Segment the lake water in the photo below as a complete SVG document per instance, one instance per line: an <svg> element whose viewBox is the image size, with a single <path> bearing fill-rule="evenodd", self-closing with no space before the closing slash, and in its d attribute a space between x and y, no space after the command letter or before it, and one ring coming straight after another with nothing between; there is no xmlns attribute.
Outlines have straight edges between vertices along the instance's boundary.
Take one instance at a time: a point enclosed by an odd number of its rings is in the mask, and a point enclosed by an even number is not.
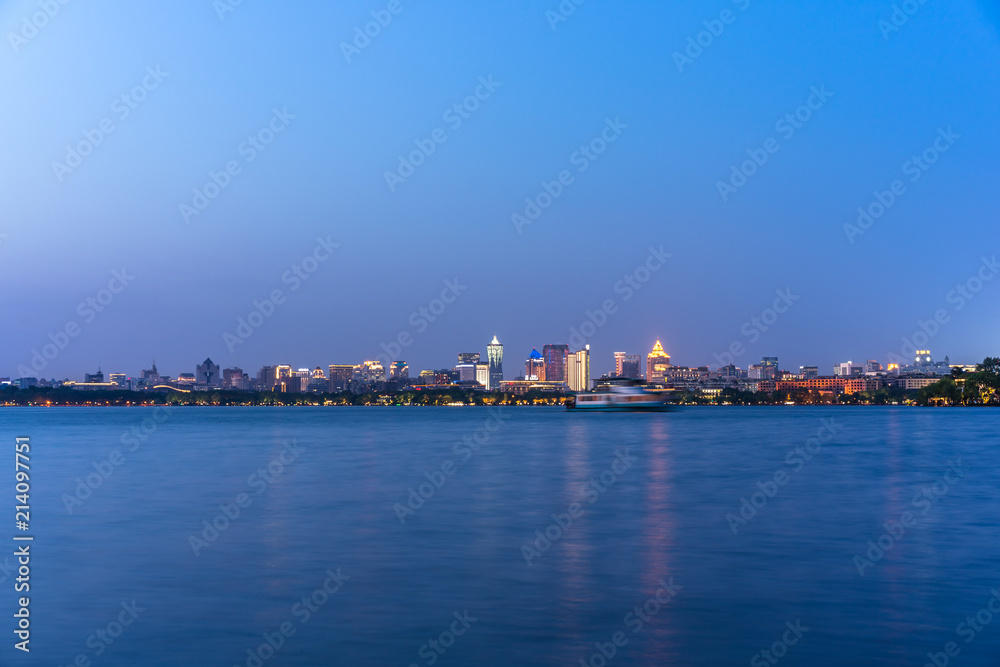
<svg viewBox="0 0 1000 667"><path fill-rule="evenodd" d="M1000 503L1000 410L819 407L723 408L652 414L583 414L545 408L258 408L178 408L168 412L134 408L0 409L0 445L12 464L15 435L32 438L31 655L13 649L14 559L0 556L3 615L8 618L0 664L70 665L499 665L925 665L992 665L1000 662L1000 599ZM13 465L0 478L14 536Z"/></svg>

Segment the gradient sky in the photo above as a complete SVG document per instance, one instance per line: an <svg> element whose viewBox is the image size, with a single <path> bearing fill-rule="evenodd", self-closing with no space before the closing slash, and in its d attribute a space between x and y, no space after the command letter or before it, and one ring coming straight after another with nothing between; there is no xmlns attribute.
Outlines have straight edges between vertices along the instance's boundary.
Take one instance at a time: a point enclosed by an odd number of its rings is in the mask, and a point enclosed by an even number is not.
<svg viewBox="0 0 1000 667"><path fill-rule="evenodd" d="M39 7L35 1L0 1L2 161L0 376L12 375L71 321L81 331L38 376L76 379L97 368L136 374L155 357L162 373L191 372L204 357L254 373L264 364L287 363L297 367L360 362L405 331L414 341L400 356L414 370L452 366L458 351L484 351L494 333L506 344L506 377L518 375L531 348L562 341L608 298L619 308L591 338L594 376L610 370L614 350L645 354L659 336L677 365L709 365L736 340L747 345L740 366L776 354L784 368L875 358L883 361L940 308L951 318L928 343L936 357L969 364L1000 352L1000 276L957 312L947 295L1000 249L997 230L1000 67L998 2L927 2L886 38L878 25L893 14L892 1L694 2L588 1L553 29L545 12L558 10L559 0L523 0L513 3L401 0L402 11L348 63L340 47L390 2L244 1L221 20L212 1L103 3L70 2L15 50L10 38ZM275 288L288 298L245 342L229 352L222 336ZM564 169L575 179L538 220L518 233L510 218ZM384 175L438 127L449 137L410 178L390 192ZM232 159L243 169L205 210L186 223L178 208ZM781 148L725 203L716 184L773 136ZM898 178L907 191L852 245L843 228ZM116 129L60 183L52 166L107 117ZM281 276L313 251L320 235L341 247L294 293ZM962 137L913 184L902 168L948 127ZM787 287L800 299L754 342L740 329ZM814 85L835 93L789 140L776 130L776 121L806 102ZM628 302L614 285L645 262L651 245L673 255ZM269 122L276 107L296 117L250 164L237 147ZM90 323L76 309L123 268L136 278ZM600 134L608 117L629 126L582 174L570 156ZM421 333L409 318L455 279L469 288ZM679 71L674 56L726 9L733 19L699 57ZM442 116L490 76L502 85L456 130ZM169 75L123 120L112 106L156 66Z"/></svg>

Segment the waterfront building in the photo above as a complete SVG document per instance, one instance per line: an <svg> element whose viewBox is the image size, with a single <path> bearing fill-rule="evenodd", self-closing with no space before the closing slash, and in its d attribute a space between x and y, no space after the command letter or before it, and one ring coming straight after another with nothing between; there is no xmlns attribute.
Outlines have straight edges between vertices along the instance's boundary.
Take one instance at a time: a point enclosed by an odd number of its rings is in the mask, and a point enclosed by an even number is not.
<svg viewBox="0 0 1000 667"><path fill-rule="evenodd" d="M762 373L762 379L767 379L772 380L777 379L779 370L778 357L762 357L761 363Z"/></svg>
<svg viewBox="0 0 1000 667"><path fill-rule="evenodd" d="M222 388L230 390L243 390L247 389L246 377L242 369L237 367L224 369L222 372Z"/></svg>
<svg viewBox="0 0 1000 667"><path fill-rule="evenodd" d="M489 382L487 386L489 390L496 391L500 389L500 384L503 380L503 346L495 335L492 341L487 347L487 355L489 366Z"/></svg>
<svg viewBox="0 0 1000 667"><path fill-rule="evenodd" d="M211 388L215 388L219 387L222 379L219 365L212 362L211 358L207 358L202 364L196 366L195 379L196 377L196 384Z"/></svg>
<svg viewBox="0 0 1000 667"><path fill-rule="evenodd" d="M534 347L525 364L525 381L545 381L545 371L544 358Z"/></svg>
<svg viewBox="0 0 1000 667"><path fill-rule="evenodd" d="M85 374L85 383L96 383L98 384L105 383L105 378L103 372L99 369L95 374Z"/></svg>
<svg viewBox="0 0 1000 667"><path fill-rule="evenodd" d="M457 372L458 376L456 382L463 383L473 382L477 381L477 363L461 363L456 365L454 370Z"/></svg>
<svg viewBox="0 0 1000 667"><path fill-rule="evenodd" d="M567 382L571 391L578 392L587 392L590 388L590 347L588 343L584 349L570 354L568 358Z"/></svg>
<svg viewBox="0 0 1000 667"><path fill-rule="evenodd" d="M490 375L490 364L481 362L474 365L476 369L475 377L475 381L482 385L485 388L489 389Z"/></svg>
<svg viewBox="0 0 1000 667"><path fill-rule="evenodd" d="M338 365L334 364L329 366L329 377L328 381L329 387L329 392L334 393L349 391L354 373L354 369L353 365Z"/></svg>
<svg viewBox="0 0 1000 667"><path fill-rule="evenodd" d="M670 355L666 353L659 339L658 338L652 350L647 356L647 363L646 376L647 382L654 383L662 383L664 380L664 374L670 367Z"/></svg>
<svg viewBox="0 0 1000 667"><path fill-rule="evenodd" d="M549 382L568 382L567 372L569 349L569 345L563 344L551 344L543 346L542 357L543 355L545 380Z"/></svg>
<svg viewBox="0 0 1000 667"><path fill-rule="evenodd" d="M394 361L390 366L390 371L389 376L391 380L402 380L409 379L409 369L407 363L404 361Z"/></svg>

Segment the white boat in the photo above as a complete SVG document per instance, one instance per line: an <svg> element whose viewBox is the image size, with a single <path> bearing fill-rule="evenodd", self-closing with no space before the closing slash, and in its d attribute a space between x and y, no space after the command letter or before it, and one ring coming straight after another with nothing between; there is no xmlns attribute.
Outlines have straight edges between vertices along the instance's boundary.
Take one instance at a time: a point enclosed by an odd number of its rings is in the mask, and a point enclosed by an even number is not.
<svg viewBox="0 0 1000 667"><path fill-rule="evenodd" d="M582 410L621 411L664 411L670 408L665 399L662 395L649 391L642 387L633 385L625 386L615 385L598 387L595 391L575 394L567 404L567 409Z"/></svg>

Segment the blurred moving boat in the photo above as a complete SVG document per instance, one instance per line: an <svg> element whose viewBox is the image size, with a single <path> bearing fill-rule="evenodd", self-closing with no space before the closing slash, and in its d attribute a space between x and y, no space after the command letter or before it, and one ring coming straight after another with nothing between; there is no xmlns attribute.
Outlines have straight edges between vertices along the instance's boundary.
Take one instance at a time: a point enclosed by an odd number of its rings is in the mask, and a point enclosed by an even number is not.
<svg viewBox="0 0 1000 667"><path fill-rule="evenodd" d="M666 411L671 408L662 394L652 392L637 384L630 385L620 385L600 386L594 391L575 394L567 404L567 408L573 410L618 411Z"/></svg>

